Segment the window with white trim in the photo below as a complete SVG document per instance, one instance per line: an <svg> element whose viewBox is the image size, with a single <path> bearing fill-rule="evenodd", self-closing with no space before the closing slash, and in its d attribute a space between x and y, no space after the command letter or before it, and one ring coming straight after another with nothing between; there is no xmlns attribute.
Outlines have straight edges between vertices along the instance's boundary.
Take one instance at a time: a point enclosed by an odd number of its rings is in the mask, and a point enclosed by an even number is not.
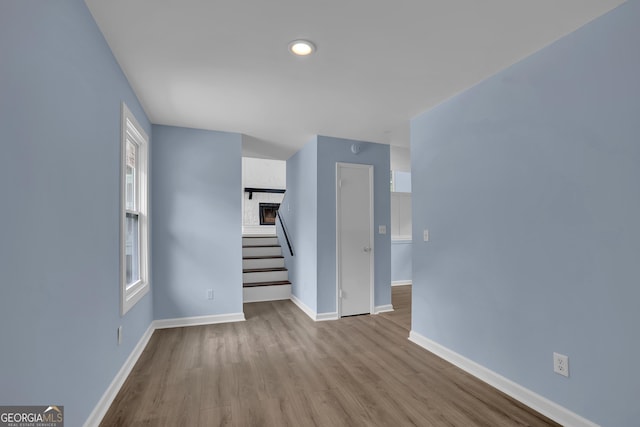
<svg viewBox="0 0 640 427"><path fill-rule="evenodd" d="M120 262L121 314L123 315L137 303L149 290L148 209L148 137L125 104L122 103L121 176L121 258Z"/></svg>

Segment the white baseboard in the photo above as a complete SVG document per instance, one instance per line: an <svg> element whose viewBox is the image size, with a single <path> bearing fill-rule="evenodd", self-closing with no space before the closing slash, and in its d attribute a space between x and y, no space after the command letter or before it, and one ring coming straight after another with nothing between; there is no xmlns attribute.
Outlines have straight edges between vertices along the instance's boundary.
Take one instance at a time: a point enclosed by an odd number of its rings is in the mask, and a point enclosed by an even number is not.
<svg viewBox="0 0 640 427"><path fill-rule="evenodd" d="M598 425L530 390L471 360L421 335L414 331L410 331L409 340L442 358L531 408L562 425L577 427L599 427Z"/></svg>
<svg viewBox="0 0 640 427"><path fill-rule="evenodd" d="M293 303L299 308L309 317L314 321L318 321L337 320L338 316L337 312L325 313L317 313L309 307L298 298L295 295L291 294L290 298Z"/></svg>
<svg viewBox="0 0 640 427"><path fill-rule="evenodd" d="M314 310L313 310L304 303L298 298L295 295L291 294L290 297L291 301L299 308L309 317L313 320L315 321L316 319L316 314Z"/></svg>
<svg viewBox="0 0 640 427"><path fill-rule="evenodd" d="M152 324L155 329L160 329L180 327L191 326L205 325L221 323L228 323L232 322L245 321L244 313L231 313L229 314L211 315L190 317L170 319L166 319L154 320Z"/></svg>
<svg viewBox="0 0 640 427"><path fill-rule="evenodd" d="M327 312L325 313L320 313L316 314L316 316L315 320L318 321L322 321L337 320L339 319L338 314L337 312Z"/></svg>
<svg viewBox="0 0 640 427"><path fill-rule="evenodd" d="M378 314L386 312L393 312L394 310L393 305L391 304L385 304L387 305L375 306L374 309L374 314Z"/></svg>
<svg viewBox="0 0 640 427"><path fill-rule="evenodd" d="M403 281L392 281L391 286L399 286L412 285L412 281L410 280L405 280Z"/></svg>
<svg viewBox="0 0 640 427"><path fill-rule="evenodd" d="M84 424L84 427L98 427L104 416L108 410L119 391L145 348L154 331L153 322L148 328L143 335L102 396Z"/></svg>

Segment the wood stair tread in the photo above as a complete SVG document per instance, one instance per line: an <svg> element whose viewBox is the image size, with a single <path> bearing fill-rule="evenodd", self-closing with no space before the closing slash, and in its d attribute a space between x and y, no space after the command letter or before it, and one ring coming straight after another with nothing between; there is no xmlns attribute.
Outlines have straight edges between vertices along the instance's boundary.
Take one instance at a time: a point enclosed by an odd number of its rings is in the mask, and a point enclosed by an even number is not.
<svg viewBox="0 0 640 427"><path fill-rule="evenodd" d="M244 256L243 259L245 260L264 259L280 259L285 258L281 255L267 255L263 256Z"/></svg>
<svg viewBox="0 0 640 427"><path fill-rule="evenodd" d="M270 238L270 239L278 237L275 235L244 235L241 237L246 238Z"/></svg>
<svg viewBox="0 0 640 427"><path fill-rule="evenodd" d="M252 287L269 286L291 285L291 282L287 280L283 281L273 281L263 282L247 283L243 283L243 287Z"/></svg>
<svg viewBox="0 0 640 427"><path fill-rule="evenodd" d="M287 269L283 267L263 267L263 268L243 269L243 273L253 273L264 272L283 271L287 271Z"/></svg>

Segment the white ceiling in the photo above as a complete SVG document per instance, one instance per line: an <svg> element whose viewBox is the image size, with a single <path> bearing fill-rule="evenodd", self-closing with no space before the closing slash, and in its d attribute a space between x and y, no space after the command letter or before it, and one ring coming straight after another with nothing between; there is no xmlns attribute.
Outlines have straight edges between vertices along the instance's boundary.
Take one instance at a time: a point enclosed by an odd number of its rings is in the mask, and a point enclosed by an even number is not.
<svg viewBox="0 0 640 427"><path fill-rule="evenodd" d="M243 155L286 159L316 134L372 141L405 147L409 146L409 119L549 44L620 4L622 0L316 0L85 0L152 123L243 133ZM317 51L312 57L298 58L288 53L287 44L295 38L307 38L317 44Z"/></svg>

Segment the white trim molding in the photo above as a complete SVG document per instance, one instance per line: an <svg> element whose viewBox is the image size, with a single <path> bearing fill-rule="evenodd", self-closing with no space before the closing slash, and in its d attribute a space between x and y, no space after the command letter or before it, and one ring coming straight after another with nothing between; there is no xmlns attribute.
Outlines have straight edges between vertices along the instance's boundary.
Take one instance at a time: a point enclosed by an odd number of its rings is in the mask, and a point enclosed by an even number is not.
<svg viewBox="0 0 640 427"><path fill-rule="evenodd" d="M121 103L121 162L120 215L120 312L122 317L139 301L148 293L150 288L149 277L149 186L149 138L125 103ZM133 158L135 171L129 178L133 181L127 182L127 164L128 160L127 151L128 146L135 147ZM137 238L127 239L127 218L137 219ZM128 263L133 271L138 270L138 277L132 277L130 283L127 277L127 267ZM137 242L137 250L133 249ZM127 200L129 195L131 199Z"/></svg>
<svg viewBox="0 0 640 427"><path fill-rule="evenodd" d="M306 314L310 318L315 321L320 321L335 320L339 319L337 312L317 313L309 307L303 302L298 298L295 295L291 294L290 298L292 302Z"/></svg>
<svg viewBox="0 0 640 427"><path fill-rule="evenodd" d="M400 280L398 281L392 281L391 284L392 287L399 286L413 285L411 280Z"/></svg>
<svg viewBox="0 0 640 427"><path fill-rule="evenodd" d="M385 304L387 305L375 306L374 309L374 314L378 314L386 312L393 312L394 310L393 305L391 304Z"/></svg>
<svg viewBox="0 0 640 427"><path fill-rule="evenodd" d="M326 312L324 313L320 313L316 314L316 316L315 320L318 321L323 321L338 320L339 318L338 313L336 312Z"/></svg>
<svg viewBox="0 0 640 427"><path fill-rule="evenodd" d="M190 317L169 319L154 320L153 323L154 329L161 329L191 326L196 326L213 324L245 321L244 313L231 313L229 314L211 315Z"/></svg>
<svg viewBox="0 0 640 427"><path fill-rule="evenodd" d="M408 339L418 345L440 357L479 379L492 386L529 407L562 425L576 427L601 427L596 424L544 397L514 382L491 370L431 340L412 330Z"/></svg>
<svg viewBox="0 0 640 427"><path fill-rule="evenodd" d="M153 322L152 322L139 341L100 399L84 424L84 427L89 427L98 426L101 422L116 396L132 370L140 356L146 347L154 331Z"/></svg>
<svg viewBox="0 0 640 427"><path fill-rule="evenodd" d="M295 295L291 294L290 297L291 301L299 308L309 317L313 320L316 320L316 314L314 310L313 310L298 298Z"/></svg>

